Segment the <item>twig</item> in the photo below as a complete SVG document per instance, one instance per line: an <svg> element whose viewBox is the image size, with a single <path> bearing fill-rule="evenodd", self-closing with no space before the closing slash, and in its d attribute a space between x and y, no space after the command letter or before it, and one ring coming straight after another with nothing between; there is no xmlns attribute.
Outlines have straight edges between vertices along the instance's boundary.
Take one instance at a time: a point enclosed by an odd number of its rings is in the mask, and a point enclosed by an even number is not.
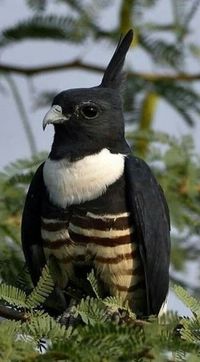
<svg viewBox="0 0 200 362"><path fill-rule="evenodd" d="M49 65L26 67L16 65L0 63L0 72L4 72L7 73L12 72L21 75L29 76L38 75L42 73L53 72L77 68L88 71L102 73L105 71L105 68L91 63L83 63L78 59L70 62L56 63ZM145 80L150 81L185 81L183 82L200 81L200 73L179 73L174 75L170 74L165 74L167 75L153 73L143 72L134 72L127 72L127 77L139 77Z"/></svg>
<svg viewBox="0 0 200 362"><path fill-rule="evenodd" d="M20 312L11 308L6 306L0 305L0 317L12 320L20 321L25 322L29 320L30 318L31 317L24 312Z"/></svg>
<svg viewBox="0 0 200 362"><path fill-rule="evenodd" d="M191 21L193 17L196 13L198 9L198 8L200 5L200 0L196 0L192 5L190 10L185 19L184 24L186 26L188 26Z"/></svg>
<svg viewBox="0 0 200 362"><path fill-rule="evenodd" d="M5 78L7 81L9 85L15 101L20 117L27 139L30 149L31 154L32 156L36 154L37 153L37 149L35 140L33 132L31 127L30 124L26 110L22 100L22 98L16 84L14 80L9 73L7 73Z"/></svg>

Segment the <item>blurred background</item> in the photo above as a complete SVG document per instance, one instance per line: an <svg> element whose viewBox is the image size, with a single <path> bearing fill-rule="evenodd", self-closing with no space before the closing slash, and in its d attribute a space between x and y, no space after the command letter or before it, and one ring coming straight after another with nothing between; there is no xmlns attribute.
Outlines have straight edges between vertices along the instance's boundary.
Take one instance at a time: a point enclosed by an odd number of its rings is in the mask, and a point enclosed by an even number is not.
<svg viewBox="0 0 200 362"><path fill-rule="evenodd" d="M134 41L127 57L126 64L127 81L124 91L124 111L126 123L127 138L135 154L145 159L154 171L166 194L171 214L172 236L171 281L182 285L193 295L200 297L200 159L199 155L200 143L200 40L199 22L200 18L200 0L61 0L0 0L0 98L1 119L0 148L0 279L8 283L15 284L17 276L23 268L24 262L20 241L20 221L26 191L35 170L47 155L52 143L53 130L50 126L43 134L42 127L42 120L50 105L55 94L64 89L99 85L106 65L110 59L121 34L133 27L135 35ZM169 302L169 308L177 310L181 313L188 313L171 292Z"/></svg>

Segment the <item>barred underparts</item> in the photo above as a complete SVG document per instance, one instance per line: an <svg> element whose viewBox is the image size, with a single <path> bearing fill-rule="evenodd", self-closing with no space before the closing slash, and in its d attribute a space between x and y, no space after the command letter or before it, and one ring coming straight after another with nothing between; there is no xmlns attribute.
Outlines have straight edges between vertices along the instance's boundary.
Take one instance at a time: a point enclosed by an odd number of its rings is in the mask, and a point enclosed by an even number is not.
<svg viewBox="0 0 200 362"><path fill-rule="evenodd" d="M113 214L107 214L101 215L88 212L85 215L77 212L71 216L70 220L59 220L41 217L41 230L46 259L48 260L52 254L58 261L61 270L62 278L60 275L57 282L60 287L65 288L70 278L73 278L75 265L91 265L95 270L97 274L107 287L110 295L119 296L124 300L130 301L131 306L136 309L138 303L143 305L145 292L144 277L144 273L140 260L137 246L134 240L134 231L131 224L130 215L128 212Z"/></svg>

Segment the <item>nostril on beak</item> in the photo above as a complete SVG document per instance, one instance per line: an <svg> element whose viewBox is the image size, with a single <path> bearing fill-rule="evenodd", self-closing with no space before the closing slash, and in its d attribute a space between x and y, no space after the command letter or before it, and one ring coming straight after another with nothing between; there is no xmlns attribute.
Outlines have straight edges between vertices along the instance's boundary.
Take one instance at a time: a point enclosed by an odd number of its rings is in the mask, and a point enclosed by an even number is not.
<svg viewBox="0 0 200 362"><path fill-rule="evenodd" d="M52 107L56 112L62 113L62 107L58 105L56 105Z"/></svg>
<svg viewBox="0 0 200 362"><path fill-rule="evenodd" d="M70 114L66 115L63 115L62 111L62 107L59 105L53 105L49 111L46 114L43 120L43 130L45 129L48 124L60 124L65 122L65 121L69 120L71 116Z"/></svg>

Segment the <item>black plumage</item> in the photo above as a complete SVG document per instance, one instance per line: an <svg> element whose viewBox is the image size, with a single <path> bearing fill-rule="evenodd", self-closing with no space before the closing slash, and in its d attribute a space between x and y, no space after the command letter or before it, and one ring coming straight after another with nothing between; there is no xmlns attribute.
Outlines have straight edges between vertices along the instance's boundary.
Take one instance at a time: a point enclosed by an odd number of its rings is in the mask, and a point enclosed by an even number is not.
<svg viewBox="0 0 200 362"><path fill-rule="evenodd" d="M22 222L22 243L25 256L34 284L38 281L43 266L53 258L57 262L59 271L56 277L56 293L67 287L71 280L82 272L82 268L94 268L97 276L103 285L105 295L120 295L124 300L128 300L130 305L136 313L145 315L158 314L167 294L169 281L170 230L168 207L162 190L146 163L132 155L124 137L124 123L120 90L122 78L122 69L126 54L132 41L132 31L129 31L119 44L106 70L99 87L74 89L61 92L53 100L52 108L45 117L43 127L52 122L55 129L54 141L47 161L40 166L33 178L26 199ZM60 311L66 307L65 301L61 297Z"/></svg>

